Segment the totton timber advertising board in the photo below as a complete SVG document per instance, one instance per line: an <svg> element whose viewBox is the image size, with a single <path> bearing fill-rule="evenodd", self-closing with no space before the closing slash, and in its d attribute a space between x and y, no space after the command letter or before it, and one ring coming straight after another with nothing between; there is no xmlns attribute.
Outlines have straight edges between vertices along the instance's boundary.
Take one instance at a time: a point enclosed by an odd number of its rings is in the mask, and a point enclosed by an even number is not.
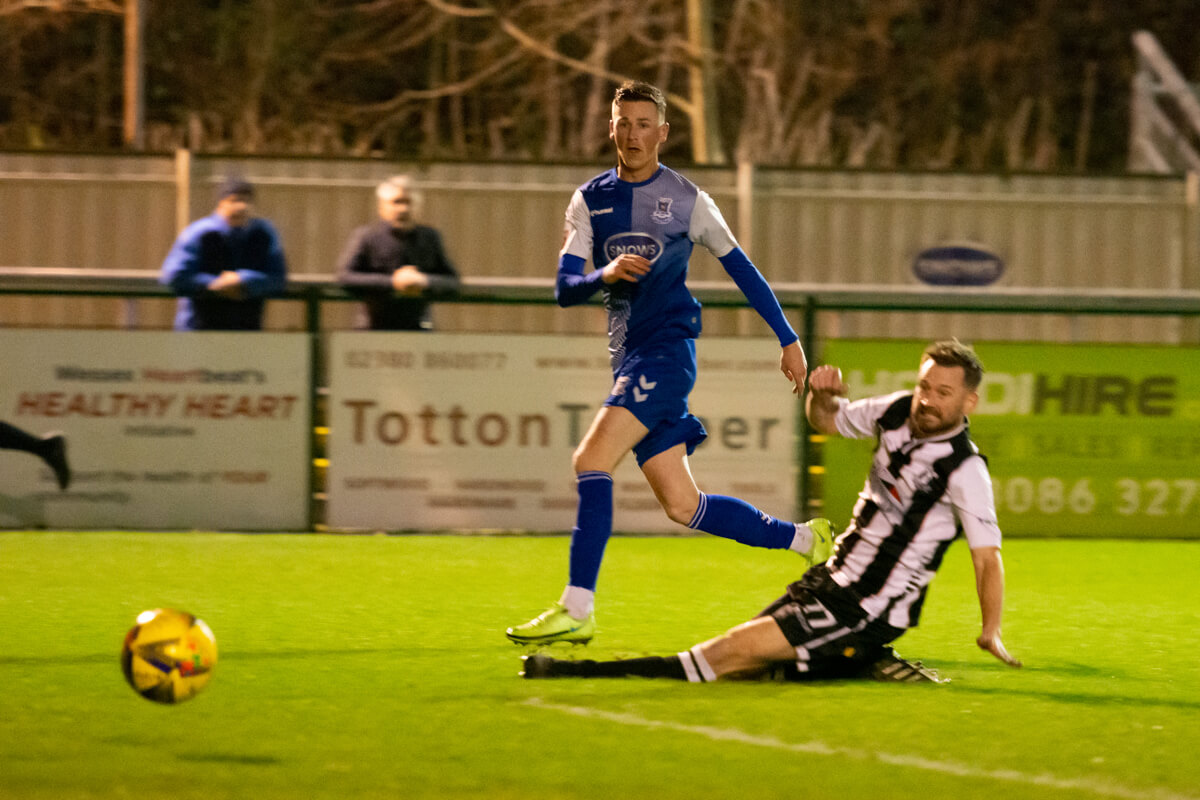
<svg viewBox="0 0 1200 800"><path fill-rule="evenodd" d="M490 529L569 531L574 523L576 497L571 455L612 385L611 372L603 340L596 337L349 332L329 336L330 422L327 520L332 527L395 530ZM795 421L798 402L778 368L779 346L769 339L702 339L698 341L699 380L692 397L692 412L704 420L710 436L690 461L701 491L736 495L773 514L791 517L795 503ZM615 529L627 531L685 531L665 517L630 454L615 473Z"/></svg>

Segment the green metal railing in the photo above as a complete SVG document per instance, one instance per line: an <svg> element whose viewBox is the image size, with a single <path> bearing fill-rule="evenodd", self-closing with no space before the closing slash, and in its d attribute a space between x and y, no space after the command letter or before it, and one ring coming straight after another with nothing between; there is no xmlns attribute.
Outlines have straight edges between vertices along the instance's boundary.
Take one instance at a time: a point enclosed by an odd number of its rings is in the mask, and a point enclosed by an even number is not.
<svg viewBox="0 0 1200 800"><path fill-rule="evenodd" d="M784 309L801 312L800 338L811 362L819 351L819 315L828 312L883 312L1162 316L1200 320L1200 291L1086 290L1061 290L982 288L929 288L906 286L880 286L862 287L808 284L775 284L775 292ZM173 293L158 283L158 272L0 267L0 295L170 298ZM291 275L288 288L281 299L305 303L305 328L312 337L311 388L312 439L309 458L315 453L322 360L320 310L324 303L358 300L328 275ZM554 305L552 279L508 279L466 278L459 294L437 302L494 305ZM802 407L797 409L798 444L797 500L800 512L809 512L813 506L812 487L813 442ZM709 308L746 308L745 298L733 284L696 282L689 285L699 300Z"/></svg>

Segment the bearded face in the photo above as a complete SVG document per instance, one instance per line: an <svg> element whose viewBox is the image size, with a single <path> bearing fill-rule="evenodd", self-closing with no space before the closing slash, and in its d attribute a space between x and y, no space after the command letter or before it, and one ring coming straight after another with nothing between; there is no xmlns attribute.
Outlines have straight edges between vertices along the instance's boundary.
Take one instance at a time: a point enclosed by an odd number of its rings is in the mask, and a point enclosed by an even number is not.
<svg viewBox="0 0 1200 800"><path fill-rule="evenodd" d="M921 365L918 375L918 382L913 396L909 422L915 434L920 438L936 436L956 428L974 408L979 398L975 391L967 388L964 382L965 373L961 366L943 366L928 358Z"/></svg>

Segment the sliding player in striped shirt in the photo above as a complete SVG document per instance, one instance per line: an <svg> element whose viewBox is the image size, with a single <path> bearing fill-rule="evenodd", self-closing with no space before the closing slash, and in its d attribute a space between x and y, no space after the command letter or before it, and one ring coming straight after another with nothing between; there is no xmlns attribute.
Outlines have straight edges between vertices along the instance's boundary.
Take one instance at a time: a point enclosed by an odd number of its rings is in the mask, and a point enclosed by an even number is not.
<svg viewBox="0 0 1200 800"><path fill-rule="evenodd" d="M539 654L525 658L526 678L648 676L703 681L736 677L759 677L773 673L797 679L872 676L888 679L934 679L929 671L899 659L887 645L917 623L926 591L948 548L961 532L965 535L974 566L982 623L976 644L1013 668L1022 664L1009 654L1001 638L1004 578L991 482L987 464L970 439L966 415L976 406L983 367L973 350L955 340L934 343L923 352L915 390L849 402L839 368L822 365L810 374L806 412L811 425L823 434L878 439L873 462L849 527L837 540L834 554L788 587L786 594L753 619L677 655L605 662L555 660Z"/></svg>

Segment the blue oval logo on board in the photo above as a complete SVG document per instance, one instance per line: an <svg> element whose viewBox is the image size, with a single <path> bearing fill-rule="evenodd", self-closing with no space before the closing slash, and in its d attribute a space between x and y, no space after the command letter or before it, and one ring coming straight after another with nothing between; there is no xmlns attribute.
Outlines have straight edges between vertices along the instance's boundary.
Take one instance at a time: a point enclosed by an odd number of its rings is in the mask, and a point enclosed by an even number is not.
<svg viewBox="0 0 1200 800"><path fill-rule="evenodd" d="M660 257L663 251L663 246L661 242L649 234L637 232L627 232L612 236L603 244L603 252L609 262L624 253L630 253L641 256L653 263Z"/></svg>
<svg viewBox="0 0 1200 800"><path fill-rule="evenodd" d="M913 262L913 271L917 278L928 284L943 286L986 286L996 281L1003 273L1004 263L998 255L982 245L970 243L954 243L927 248L918 254Z"/></svg>

